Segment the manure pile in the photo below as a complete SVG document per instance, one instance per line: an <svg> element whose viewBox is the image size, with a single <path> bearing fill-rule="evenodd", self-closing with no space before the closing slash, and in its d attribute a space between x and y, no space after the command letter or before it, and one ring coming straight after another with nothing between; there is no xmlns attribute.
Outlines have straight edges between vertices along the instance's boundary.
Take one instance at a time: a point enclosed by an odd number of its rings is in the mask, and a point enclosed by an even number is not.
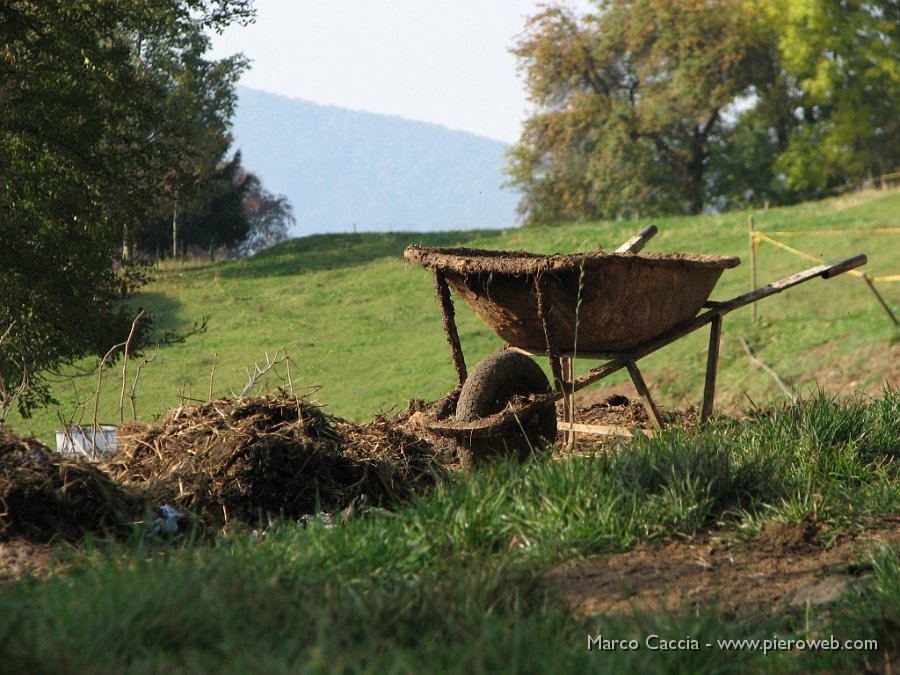
<svg viewBox="0 0 900 675"><path fill-rule="evenodd" d="M402 429L401 421L380 417L362 426L328 415L310 401L283 394L233 400L225 399L176 408L155 424L126 423L118 429L118 451L102 464L61 456L34 439L24 439L0 432L0 541L20 537L45 542L58 537L75 541L86 533L118 536L127 534L135 524L165 504L211 528L240 523L256 526L267 523L270 516L297 520L320 511L337 512L365 496L365 503L387 508L431 487L446 463L431 443Z"/></svg>
<svg viewBox="0 0 900 675"><path fill-rule="evenodd" d="M200 517L207 524L225 525L234 520L257 524L270 515L296 519L319 510L332 511L347 507L354 498L364 495L376 506L389 506L431 486L441 465L431 444L402 430L396 423L382 417L362 426L326 414L319 407L303 399L282 394L234 400L224 399L171 410L167 416L151 426L129 425L120 428L118 450L104 467L117 482L141 489L153 503L166 503Z"/></svg>
<svg viewBox="0 0 900 675"><path fill-rule="evenodd" d="M85 460L61 456L34 439L23 439L0 431L0 540L20 537L45 542L55 538L75 540L87 532L104 535L125 535L132 525L144 515L146 503L139 493L113 481L103 470Z"/></svg>

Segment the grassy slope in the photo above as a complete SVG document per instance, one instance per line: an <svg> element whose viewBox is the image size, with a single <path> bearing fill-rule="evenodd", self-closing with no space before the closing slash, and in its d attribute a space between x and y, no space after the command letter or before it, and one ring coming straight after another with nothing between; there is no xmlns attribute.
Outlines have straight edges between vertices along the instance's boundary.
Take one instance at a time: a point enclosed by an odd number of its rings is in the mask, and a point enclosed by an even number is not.
<svg viewBox="0 0 900 675"><path fill-rule="evenodd" d="M311 390L332 413L358 420L401 407L414 395L433 400L453 387L454 376L428 271L404 263L399 255L408 243L566 252L616 246L642 226L633 222L607 222L486 232L326 235L293 240L255 259L206 265L163 267L138 300L155 314L157 328L185 329L206 313L210 329L180 345L165 346L141 374L137 405L138 418L147 421L178 402L179 393L206 400L215 360L214 396L241 389L246 381L245 368L285 347L293 362L291 375L295 388ZM762 321L754 330L746 308L727 317L720 364L719 405L731 405L743 392L758 401L778 393L769 377L749 364L737 340L744 335L762 359L796 384L810 386L810 377L834 362L844 371L837 380L875 388L883 377L882 368L897 352L888 346L897 333L860 278L845 276L826 282L815 280L756 305ZM647 248L653 251L689 251L742 256L745 264L724 274L712 299L726 299L749 290L746 211L715 216L655 220L661 231ZM763 231L893 227L900 208L900 191L860 193L821 202L754 213L757 228ZM663 403L681 406L700 401L707 334L700 331L641 362L646 378ZM794 237L788 243L827 258L868 253L870 274L900 274L898 234L868 235L849 234L841 237ZM13 415L8 422L15 430L51 441L59 417L92 417L76 404L92 397L96 375L59 381L55 391L61 405L24 421ZM469 363L475 363L501 344L468 309L460 304L457 319ZM803 269L812 264L763 244L759 266L760 284ZM99 421L118 421L119 368L105 374ZM890 304L900 306L900 284L884 284L881 289ZM271 387L283 383L288 374L283 367L264 382Z"/></svg>
<svg viewBox="0 0 900 675"><path fill-rule="evenodd" d="M841 598L829 605L788 608L772 616L766 608L745 607L733 612L702 602L653 613L603 614L580 619L569 615L552 588L540 582L547 570L572 557L617 553L641 542L662 542L716 527L719 546L741 547L766 522L796 522L811 517L831 535L872 526L875 516L898 513L899 390L873 402L819 396L799 407L783 408L738 425L727 420L699 434L676 433L634 443L607 454L501 465L441 485L435 492L398 511L380 513L331 529L280 523L263 537L238 530L207 546L176 539L170 545L137 532L131 547L100 545L69 555L70 565L43 579L0 580L0 671L21 673L335 673L507 672L728 673L892 672L900 644L900 550L895 546L860 550L858 563L834 574L859 574ZM676 640L691 636L703 643L729 638L877 639L879 651L782 650L778 651L704 649L657 652L642 646L649 633ZM587 635L639 640L638 651L587 651ZM790 569L790 547L774 552Z"/></svg>

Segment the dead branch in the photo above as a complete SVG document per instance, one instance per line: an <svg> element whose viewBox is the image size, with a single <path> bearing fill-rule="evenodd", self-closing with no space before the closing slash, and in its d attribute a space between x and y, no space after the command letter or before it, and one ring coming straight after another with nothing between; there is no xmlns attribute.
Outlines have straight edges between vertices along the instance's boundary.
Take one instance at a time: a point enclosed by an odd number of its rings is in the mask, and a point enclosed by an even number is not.
<svg viewBox="0 0 900 675"><path fill-rule="evenodd" d="M102 375L106 361L120 348L127 347L134 332L136 322L140 319L145 311L141 308L138 314L132 323L132 327L128 337L124 342L113 345L102 358L98 367L97 376L97 386L94 395L94 407L92 415L92 439L91 437L92 449L91 451L92 457L96 457L96 437L98 426L98 416L100 396L102 387Z"/></svg>
<svg viewBox="0 0 900 675"><path fill-rule="evenodd" d="M770 375L782 391L789 397L792 402L796 402L796 395L792 389L788 386L774 370L753 354L747 342L741 336L739 340L751 363L760 368Z"/></svg>
<svg viewBox="0 0 900 675"><path fill-rule="evenodd" d="M136 392L139 379L143 368L151 362L158 355L159 345L157 345L153 353L148 357L144 357L137 366L134 380L133 380L129 396L131 407L132 419L137 419L136 412Z"/></svg>
<svg viewBox="0 0 900 675"><path fill-rule="evenodd" d="M144 308L139 308L139 311L132 323L129 334L124 344L124 357L122 371L122 380L119 403L119 412L120 422L124 420L124 401L127 378L127 367L131 344L135 334L137 325L140 319L144 316L145 312ZM132 388L132 393L135 391Z"/></svg>
<svg viewBox="0 0 900 675"><path fill-rule="evenodd" d="M217 362L217 357L218 355L216 351L214 354L214 359L210 375L209 382L209 387L208 400L212 400L214 383L214 378Z"/></svg>
<svg viewBox="0 0 900 675"><path fill-rule="evenodd" d="M29 372L26 361L23 357L22 362L22 380L18 387L12 392L8 389L4 380L0 377L0 427L4 424L9 412L12 407L14 402L20 398L28 388L30 381ZM13 320L0 337L0 347L11 333L16 324Z"/></svg>
<svg viewBox="0 0 900 675"><path fill-rule="evenodd" d="M278 350L272 359L265 352L266 361L265 365L261 367L258 363L254 363L253 371L251 372L250 368L245 369L248 376L248 381L237 398L242 400L253 389L262 377L264 375L278 364L285 362L287 355ZM233 390L231 395L235 396Z"/></svg>

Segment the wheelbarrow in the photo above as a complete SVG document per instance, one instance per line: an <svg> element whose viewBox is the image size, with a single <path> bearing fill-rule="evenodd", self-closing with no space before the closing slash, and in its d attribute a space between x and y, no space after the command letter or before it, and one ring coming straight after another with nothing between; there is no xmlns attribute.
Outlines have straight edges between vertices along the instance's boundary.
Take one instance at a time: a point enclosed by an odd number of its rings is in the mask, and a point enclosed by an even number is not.
<svg viewBox="0 0 900 675"><path fill-rule="evenodd" d="M628 372L653 424L661 428L665 426L636 362L708 324L710 329L701 423L706 423L712 414L723 316L728 313L817 277L828 279L867 263L865 254L816 266L724 302L707 301L723 271L741 263L737 257L683 253L647 254L639 252L658 229L652 225L611 253L599 251L569 255L410 246L403 251L406 260L431 268L457 378L457 387L435 406L426 426L432 433L457 439L464 464L476 463L504 447L524 458L542 440L554 442L558 426L555 403L563 401L563 428L568 435L577 431L604 433L618 430L575 424L572 400L574 393L625 368ZM456 325L451 290L465 301L488 327L506 342L506 346L468 372ZM574 379L572 364L575 358L600 360L604 362ZM553 387L532 356L547 355L553 379Z"/></svg>

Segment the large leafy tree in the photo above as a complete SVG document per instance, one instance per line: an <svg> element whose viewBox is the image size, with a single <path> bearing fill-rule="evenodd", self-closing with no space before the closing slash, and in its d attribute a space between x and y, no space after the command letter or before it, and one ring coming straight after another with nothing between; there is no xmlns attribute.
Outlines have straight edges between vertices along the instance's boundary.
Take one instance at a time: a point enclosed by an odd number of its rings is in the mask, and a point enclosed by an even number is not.
<svg viewBox="0 0 900 675"><path fill-rule="evenodd" d="M596 16L577 17L568 10L552 6L530 20L527 31L515 49L535 108L510 156L510 183L524 192L520 210L528 222L631 216L651 212L700 212L704 206L706 182L714 143L721 141L728 126L727 112L737 98L751 94L771 74L771 51L739 0L700 2L696 0L610 0Z"/></svg>
<svg viewBox="0 0 900 675"><path fill-rule="evenodd" d="M214 199L222 179L221 172L229 163L225 156L230 145L228 132L236 103L235 85L247 62L239 55L211 62L204 57L211 44L207 33L193 30L142 45L142 58L150 75L156 78L159 89L166 94L158 103L164 131L161 136L171 159L167 165L163 181L167 198L166 203L171 225L170 248L174 256L178 254L182 245L193 243L189 237L185 239L183 229L185 217L191 209L196 210L198 201Z"/></svg>
<svg viewBox="0 0 900 675"><path fill-rule="evenodd" d="M789 105L794 114L793 127L788 141L775 166L789 187L801 193L814 193L824 188L897 170L900 160L900 4L895 0L759 0L753 5L776 38L783 75L789 84Z"/></svg>
<svg viewBox="0 0 900 675"><path fill-rule="evenodd" d="M194 56L202 60L203 31L253 18L249 0L39 0L6 0L0 4L0 190L0 422L19 391L18 406L23 413L50 399L42 374L90 353L101 353L127 335L128 312L120 303L129 286L126 279L114 269L112 253L121 243L123 226L143 222L165 197L163 178L182 162L196 136L181 132L182 123L196 114L192 107L206 95L184 96L184 111L176 113L171 102L178 82L174 70L162 67L164 53L184 55L186 45L196 45ZM206 100L214 110L220 101Z"/></svg>

